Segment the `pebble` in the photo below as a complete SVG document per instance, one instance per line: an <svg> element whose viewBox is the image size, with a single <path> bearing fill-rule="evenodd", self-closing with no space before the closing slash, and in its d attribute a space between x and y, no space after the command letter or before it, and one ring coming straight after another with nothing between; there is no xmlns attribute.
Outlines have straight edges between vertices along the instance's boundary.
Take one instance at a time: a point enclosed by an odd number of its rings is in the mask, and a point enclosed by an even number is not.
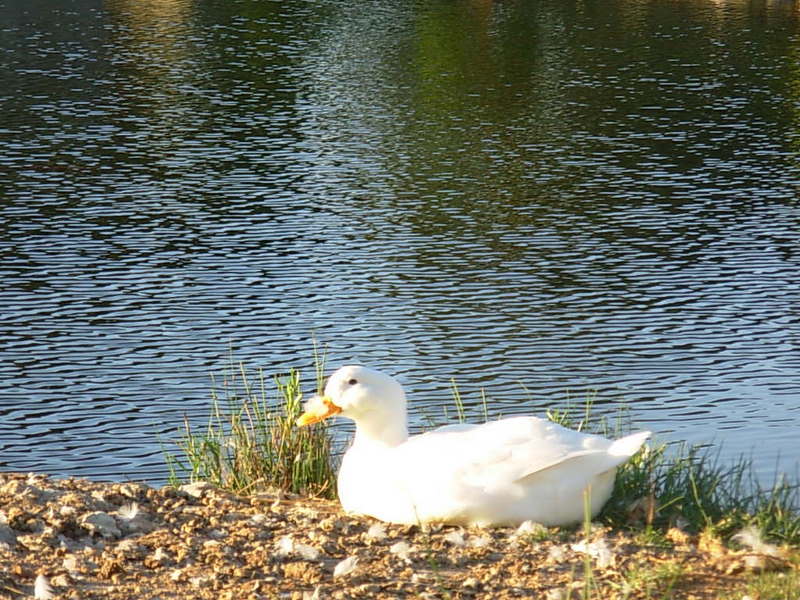
<svg viewBox="0 0 800 600"><path fill-rule="evenodd" d="M83 516L79 521L82 526L99 535L105 538L119 538L123 535L118 527L114 517L105 512L97 511Z"/></svg>
<svg viewBox="0 0 800 600"><path fill-rule="evenodd" d="M14 546L17 542L17 536L15 532L12 528L7 525L0 523L0 543L10 548Z"/></svg>
<svg viewBox="0 0 800 600"><path fill-rule="evenodd" d="M196 498L200 498L208 491L213 487L208 483L203 481L199 481L188 484L183 485L179 487L180 491L192 497Z"/></svg>

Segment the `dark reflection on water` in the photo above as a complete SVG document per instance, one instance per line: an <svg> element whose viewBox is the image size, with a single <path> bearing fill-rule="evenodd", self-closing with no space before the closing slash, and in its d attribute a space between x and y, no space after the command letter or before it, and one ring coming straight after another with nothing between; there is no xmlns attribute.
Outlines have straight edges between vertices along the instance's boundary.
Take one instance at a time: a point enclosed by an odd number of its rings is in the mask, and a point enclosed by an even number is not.
<svg viewBox="0 0 800 600"><path fill-rule="evenodd" d="M594 394L601 412L630 404L635 423L657 430L664 439L720 443L725 457L752 453L760 474L796 469L800 455L792 437L800 421L798 138L798 15L792 2L487 2L277 2L129 1L47 3L0 1L0 114L2 203L0 207L0 438L3 468L112 478L165 476L158 443L188 415L201 424L208 411L209 373L220 373L232 347L236 358L272 373L296 365L310 373L312 331L330 346L330 364L358 361L396 372L412 392L415 426L441 415L454 376L475 420L483 417L479 390L485 388L493 413L537 412Z"/></svg>

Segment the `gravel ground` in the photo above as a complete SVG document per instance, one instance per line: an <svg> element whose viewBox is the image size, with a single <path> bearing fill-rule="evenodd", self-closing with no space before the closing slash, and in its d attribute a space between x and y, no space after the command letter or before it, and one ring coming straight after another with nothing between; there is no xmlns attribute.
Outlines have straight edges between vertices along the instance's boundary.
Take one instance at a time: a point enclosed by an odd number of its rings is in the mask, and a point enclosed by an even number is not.
<svg viewBox="0 0 800 600"><path fill-rule="evenodd" d="M696 539L676 529L667 532L671 547L646 546L625 535L596 526L587 540L581 531L547 530L529 523L520 528L470 529L386 525L368 518L346 516L335 502L285 496L276 492L241 498L203 483L157 489L138 483L101 483L80 479L57 480L40 475L0 473L0 598L160 599L365 598L536 598L559 600L582 597L587 563L591 566L592 598L683 598L710 599L740 588L748 568L763 566L765 562L743 552L732 552L713 539Z"/></svg>

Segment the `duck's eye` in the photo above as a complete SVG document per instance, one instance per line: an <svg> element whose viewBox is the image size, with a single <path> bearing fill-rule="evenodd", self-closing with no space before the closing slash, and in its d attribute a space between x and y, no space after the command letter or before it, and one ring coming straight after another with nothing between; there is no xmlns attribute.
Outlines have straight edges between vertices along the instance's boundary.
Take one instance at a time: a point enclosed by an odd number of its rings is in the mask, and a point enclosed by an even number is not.
<svg viewBox="0 0 800 600"><path fill-rule="evenodd" d="M352 386L358 384L358 380L354 378L351 378L347 383Z"/></svg>

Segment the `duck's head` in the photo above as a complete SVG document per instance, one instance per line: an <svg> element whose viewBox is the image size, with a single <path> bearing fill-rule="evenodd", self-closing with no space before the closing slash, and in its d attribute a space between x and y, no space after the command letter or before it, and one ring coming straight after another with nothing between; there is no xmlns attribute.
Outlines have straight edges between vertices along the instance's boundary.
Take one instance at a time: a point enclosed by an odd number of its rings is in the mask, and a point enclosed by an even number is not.
<svg viewBox="0 0 800 600"><path fill-rule="evenodd" d="M304 413L296 423L301 426L318 422L330 416L339 414L354 420L360 427L379 435L389 435L389 437L405 436L406 404L406 397L401 385L391 376L363 366L351 365L342 367L330 376L322 395L313 396L306 404ZM389 430L396 430L397 434L390 434Z"/></svg>

